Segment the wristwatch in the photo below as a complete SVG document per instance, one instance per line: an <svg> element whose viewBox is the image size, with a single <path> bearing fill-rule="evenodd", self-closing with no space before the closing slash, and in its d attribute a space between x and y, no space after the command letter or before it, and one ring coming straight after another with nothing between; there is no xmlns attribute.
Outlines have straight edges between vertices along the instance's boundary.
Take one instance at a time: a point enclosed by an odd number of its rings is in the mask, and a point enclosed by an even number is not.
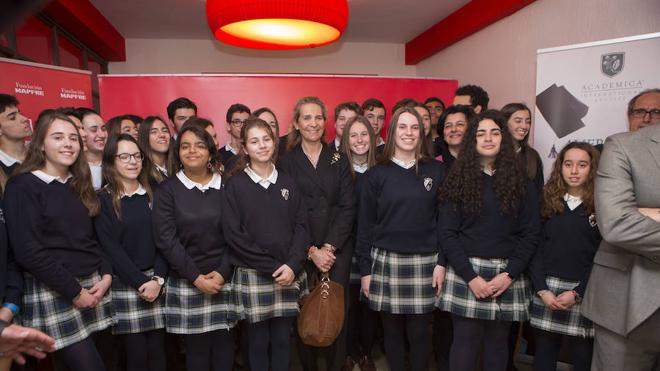
<svg viewBox="0 0 660 371"><path fill-rule="evenodd" d="M153 280L157 282L161 287L163 286L165 282L164 278L163 278L159 276L153 276L152 279Z"/></svg>

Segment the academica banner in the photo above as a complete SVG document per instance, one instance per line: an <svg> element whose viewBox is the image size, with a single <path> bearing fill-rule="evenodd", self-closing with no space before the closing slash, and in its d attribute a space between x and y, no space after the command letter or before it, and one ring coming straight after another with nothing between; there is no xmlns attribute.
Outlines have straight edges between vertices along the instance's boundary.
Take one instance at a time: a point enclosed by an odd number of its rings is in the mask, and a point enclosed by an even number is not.
<svg viewBox="0 0 660 371"><path fill-rule="evenodd" d="M34 122L42 110L47 108L70 107L92 107L92 101L91 72L87 71L40 64L10 59L0 58L0 92L16 96L20 103L20 108L23 114Z"/></svg>
<svg viewBox="0 0 660 371"><path fill-rule="evenodd" d="M574 141L588 142L594 145L603 143L606 137L615 133L627 131L627 103L633 96L646 89L660 87L660 33L655 33L624 38L539 50L537 57L537 71L534 145L543 160L546 181L556 156L565 144Z"/></svg>

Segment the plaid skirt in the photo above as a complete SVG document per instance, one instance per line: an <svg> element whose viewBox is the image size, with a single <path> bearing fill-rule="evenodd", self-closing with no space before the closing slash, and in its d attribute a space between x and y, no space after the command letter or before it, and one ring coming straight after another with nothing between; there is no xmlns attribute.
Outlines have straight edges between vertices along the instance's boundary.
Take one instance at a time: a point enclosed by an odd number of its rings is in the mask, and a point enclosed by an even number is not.
<svg viewBox="0 0 660 371"><path fill-rule="evenodd" d="M518 322L528 320L529 315L528 311L531 293L530 283L526 277L521 274L506 291L496 298L477 299L474 295L465 281L448 264L441 297L436 304L439 309L462 317L487 320L513 321ZM486 258L470 257L469 259L475 272L485 280L489 280L506 269L508 259L496 258Z"/></svg>
<svg viewBox="0 0 660 371"><path fill-rule="evenodd" d="M164 305L164 301L162 295L153 302L148 302L140 297L137 290L121 281L120 278L115 276L112 285L112 304L114 325L112 328L112 334L129 334L140 333L165 328ZM148 277L152 277L154 273L153 269L142 272Z"/></svg>
<svg viewBox="0 0 660 371"><path fill-rule="evenodd" d="M571 336L586 338L594 338L594 330L592 322L580 313L580 304L576 304L567 310L552 310L546 307L538 295L534 295L531 305L530 312L530 326L546 331ZM566 291L570 291L579 285L579 282L567 280L551 276L546 276L546 283L547 287L553 294L558 295Z"/></svg>
<svg viewBox="0 0 660 371"><path fill-rule="evenodd" d="M174 278L170 277L167 281L165 296L165 316L166 332L180 334L199 334L224 329L232 329L240 318L240 314L238 311L237 298L231 282L226 282L218 294L212 295L204 294L185 278Z"/></svg>
<svg viewBox="0 0 660 371"><path fill-rule="evenodd" d="M406 254L380 249L373 247L371 253L372 257L371 282L369 288L369 306L372 310L386 312L394 314L421 314L433 312L434 308L436 290L432 286L432 279L433 271L437 262L437 253L419 254Z"/></svg>
<svg viewBox="0 0 660 371"><path fill-rule="evenodd" d="M30 274L24 273L24 289L21 320L23 326L31 327L41 330L55 339L55 349L59 350L83 340L95 332L103 330L112 325L111 308L111 297L110 290L96 307L91 308L77 309L72 302L53 290ZM96 272L88 276L76 278L82 287L89 288L101 280L101 276Z"/></svg>
<svg viewBox="0 0 660 371"><path fill-rule="evenodd" d="M277 284L273 278L269 275L261 273L256 270L242 267L235 268L233 280L234 287L239 299L239 310L242 318L246 319L250 323L254 323L278 317L294 317L298 315L299 311L299 306L298 302L300 298L309 293L306 272L303 270L293 282L290 286L284 287Z"/></svg>

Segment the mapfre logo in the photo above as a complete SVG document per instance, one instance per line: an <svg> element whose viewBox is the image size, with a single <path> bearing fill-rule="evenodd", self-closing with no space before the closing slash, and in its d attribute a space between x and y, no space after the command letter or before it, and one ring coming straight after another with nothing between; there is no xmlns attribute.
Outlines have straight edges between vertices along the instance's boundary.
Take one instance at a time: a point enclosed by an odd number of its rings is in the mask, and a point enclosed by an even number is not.
<svg viewBox="0 0 660 371"><path fill-rule="evenodd" d="M41 96L45 96L44 90L42 86L28 83L15 82L15 88L14 92L18 95L28 95Z"/></svg>
<svg viewBox="0 0 660 371"><path fill-rule="evenodd" d="M623 70L625 58L625 52L617 52L615 53L611 53L605 54L601 56L601 72L607 76L612 77L618 74Z"/></svg>

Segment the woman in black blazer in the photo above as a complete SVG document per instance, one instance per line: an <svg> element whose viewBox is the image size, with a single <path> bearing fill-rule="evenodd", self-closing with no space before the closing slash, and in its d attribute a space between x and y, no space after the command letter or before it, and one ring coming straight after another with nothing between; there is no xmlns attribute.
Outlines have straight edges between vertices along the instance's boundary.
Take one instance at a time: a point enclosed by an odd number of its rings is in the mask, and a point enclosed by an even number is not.
<svg viewBox="0 0 660 371"><path fill-rule="evenodd" d="M343 285L347 296L352 252L352 245L349 240L352 232L355 215L355 202L351 175L344 155L333 151L323 142L326 117L326 109L322 101L316 97L305 97L298 100L294 109L294 127L288 135L286 153L281 156L278 166L285 173L294 178L304 197L308 210L308 222L311 238L311 244L308 250L308 261L305 268L309 277L322 272L329 272L331 279ZM328 370L340 370L346 356L345 325L338 337L328 350ZM316 356L313 348L300 343L299 352L304 371L316 369Z"/></svg>

